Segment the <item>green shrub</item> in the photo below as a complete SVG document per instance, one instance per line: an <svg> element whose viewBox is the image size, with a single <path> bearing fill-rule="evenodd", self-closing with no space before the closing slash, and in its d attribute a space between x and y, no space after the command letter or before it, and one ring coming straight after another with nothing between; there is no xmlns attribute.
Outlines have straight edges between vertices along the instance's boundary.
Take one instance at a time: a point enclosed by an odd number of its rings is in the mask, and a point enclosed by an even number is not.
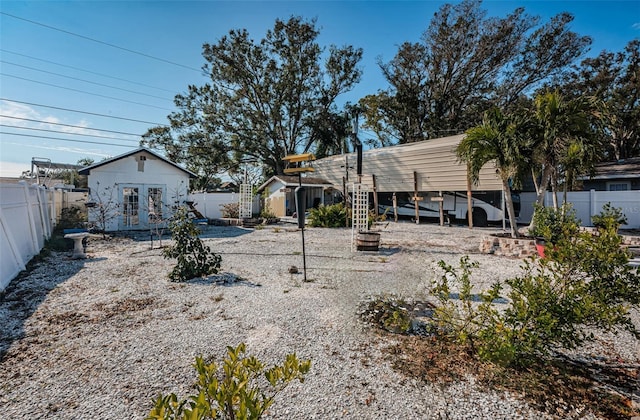
<svg viewBox="0 0 640 420"><path fill-rule="evenodd" d="M438 334L462 345L468 345L472 348L476 349L479 334L485 324L490 323L500 315L493 305L494 300L499 299L502 286L497 282L487 291L473 294L473 286L470 280L472 269L478 266L477 262L470 262L467 255L460 259L460 272L442 260L438 263L443 273L434 283L429 292L438 300L433 317L437 327ZM457 294L452 293L453 288L459 290ZM480 301L481 305L475 305L475 301Z"/></svg>
<svg viewBox="0 0 640 420"><path fill-rule="evenodd" d="M411 317L408 308L407 302L395 296L390 295L388 296L379 296L367 303L362 313L364 320L373 324L387 331L397 333L408 333L411 328Z"/></svg>
<svg viewBox="0 0 640 420"><path fill-rule="evenodd" d="M491 302L499 297L501 286L498 282L488 291L479 295L481 303L477 306L472 306L470 272L474 266L464 257L461 261L461 274L444 263L440 263L445 273L430 291L438 301L434 319L440 332L458 342L471 345L481 358L507 365L526 365L537 358L546 357L559 348L572 349L595 338L588 328L595 328L604 331L626 330L640 338L640 333L628 314L630 306L640 307L640 275L628 265L629 254L621 245L613 215L603 216L606 228L601 228L598 235L575 230L575 218L567 218L561 225L560 234L554 238L554 247L545 251L546 258L527 261L523 267L523 275L504 281L509 286L508 303L504 311L498 312ZM453 303L450 282L457 282L460 292L457 301Z"/></svg>
<svg viewBox="0 0 640 420"><path fill-rule="evenodd" d="M300 361L294 353L286 356L282 364L266 370L263 363L253 356L244 356L246 344L242 343L235 348L227 346L227 356L219 366L216 362L206 363L202 357L197 357L195 365L198 375L196 386L197 394L180 401L174 393L164 396L160 395L154 402L154 406L147 419L167 420L172 419L259 419L273 403L276 395L288 386L291 381L298 380L304 383L304 378L311 368L311 360ZM261 377L267 380L260 386Z"/></svg>
<svg viewBox="0 0 640 420"><path fill-rule="evenodd" d="M550 207L541 206L536 203L533 217L534 227L529 233L531 236L542 238L546 241L554 244L559 241L562 237L570 237L574 235L578 232L580 225L580 221L576 217L575 210L571 208L571 204L566 204L557 209Z"/></svg>
<svg viewBox="0 0 640 420"><path fill-rule="evenodd" d="M236 202L234 203L222 204L220 205L221 209L222 217L225 218L239 218L239 204L240 203Z"/></svg>
<svg viewBox="0 0 640 420"><path fill-rule="evenodd" d="M310 209L309 214L309 225L313 227L321 227L332 228L345 227L348 219L349 212L342 202L327 206L322 205L317 208Z"/></svg>
<svg viewBox="0 0 640 420"><path fill-rule="evenodd" d="M63 208L61 211L60 221L57 224L55 230L61 232L65 229L70 229L83 228L87 220L87 214L77 207L70 207L68 208Z"/></svg>
<svg viewBox="0 0 640 420"><path fill-rule="evenodd" d="M170 228L172 232L173 244L163 250L163 256L166 258L176 258L177 262L170 274L169 278L174 281L185 281L194 278L218 273L221 263L221 256L212 252L209 247L205 245L198 236L199 230L188 217L188 211L183 207L179 207L175 212L170 223Z"/></svg>
<svg viewBox="0 0 640 420"><path fill-rule="evenodd" d="M595 227L608 229L611 228L615 228L616 230L622 225L627 223L627 219L621 208L612 207L610 201L603 206L600 214L596 215L592 217L592 222Z"/></svg>

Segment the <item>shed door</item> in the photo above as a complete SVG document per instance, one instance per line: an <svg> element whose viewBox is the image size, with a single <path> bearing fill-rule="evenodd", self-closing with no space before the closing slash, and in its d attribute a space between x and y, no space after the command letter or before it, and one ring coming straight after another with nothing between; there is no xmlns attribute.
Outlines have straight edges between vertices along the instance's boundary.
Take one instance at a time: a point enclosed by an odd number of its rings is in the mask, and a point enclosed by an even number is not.
<svg viewBox="0 0 640 420"><path fill-rule="evenodd" d="M140 229L140 193L142 189L141 185L124 185L120 187L122 192L121 198L122 207L121 224L120 228L124 230L135 229Z"/></svg>
<svg viewBox="0 0 640 420"><path fill-rule="evenodd" d="M121 207L120 230L132 230L145 229L149 228L149 223L156 223L161 221L168 215L165 214L165 204L166 186L155 184L120 184Z"/></svg>

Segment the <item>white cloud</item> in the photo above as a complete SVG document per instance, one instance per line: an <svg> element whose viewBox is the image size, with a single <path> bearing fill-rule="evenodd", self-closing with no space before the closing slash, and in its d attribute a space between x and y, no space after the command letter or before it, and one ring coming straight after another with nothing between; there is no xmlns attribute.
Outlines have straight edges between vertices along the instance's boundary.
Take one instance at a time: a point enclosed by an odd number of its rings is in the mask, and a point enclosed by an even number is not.
<svg viewBox="0 0 640 420"><path fill-rule="evenodd" d="M639 22L632 24L632 28L636 30L640 30L640 22Z"/></svg>
<svg viewBox="0 0 640 420"><path fill-rule="evenodd" d="M31 169L30 167L30 163L20 163L12 162L0 161L0 177L19 177L23 171L27 171Z"/></svg>
<svg viewBox="0 0 640 420"><path fill-rule="evenodd" d="M13 145L38 149L50 150L68 153L72 153L84 155L88 155L102 157L111 157L112 155L108 153L101 151L92 151L85 149L81 148L77 148L62 146L53 146L39 145L8 142L2 144ZM72 162L57 162L60 163L74 163Z"/></svg>
<svg viewBox="0 0 640 420"><path fill-rule="evenodd" d="M26 105L7 101L0 101L0 115L4 115L7 117L0 117L0 123L8 125L20 127L53 130L63 133L73 133L94 135L95 131L89 130L89 123L84 119L77 121L68 122L52 115L44 115L32 108ZM57 125L61 123L76 126L72 127ZM28 120L37 120L35 121L26 121Z"/></svg>

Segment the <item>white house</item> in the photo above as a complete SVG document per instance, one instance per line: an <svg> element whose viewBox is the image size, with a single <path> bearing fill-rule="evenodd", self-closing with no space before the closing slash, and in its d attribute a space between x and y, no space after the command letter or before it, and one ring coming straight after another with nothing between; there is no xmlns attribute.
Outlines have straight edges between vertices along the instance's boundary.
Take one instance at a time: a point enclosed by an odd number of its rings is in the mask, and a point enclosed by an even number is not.
<svg viewBox="0 0 640 420"><path fill-rule="evenodd" d="M79 171L80 175L87 175L90 192L89 199L89 221L105 225L100 227L107 231L147 229L152 221L166 219L174 205L183 203L187 198L190 178L196 178L195 174L181 167L149 149L140 148L89 166ZM100 217L100 208L104 215Z"/></svg>

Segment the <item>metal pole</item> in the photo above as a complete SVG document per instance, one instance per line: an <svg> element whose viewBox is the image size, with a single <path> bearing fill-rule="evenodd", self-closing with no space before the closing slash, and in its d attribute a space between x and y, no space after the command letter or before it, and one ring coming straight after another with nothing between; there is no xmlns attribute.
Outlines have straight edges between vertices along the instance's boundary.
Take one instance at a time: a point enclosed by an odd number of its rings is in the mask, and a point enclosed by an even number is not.
<svg viewBox="0 0 640 420"><path fill-rule="evenodd" d="M304 275L303 281L307 283L306 262L305 240L304 235L304 223L301 227L302 244L303 264L303 277ZM302 187L301 177L301 173L298 174L299 178L299 187ZM306 204L302 207L306 208ZM306 197L305 195L305 199L306 201Z"/></svg>

